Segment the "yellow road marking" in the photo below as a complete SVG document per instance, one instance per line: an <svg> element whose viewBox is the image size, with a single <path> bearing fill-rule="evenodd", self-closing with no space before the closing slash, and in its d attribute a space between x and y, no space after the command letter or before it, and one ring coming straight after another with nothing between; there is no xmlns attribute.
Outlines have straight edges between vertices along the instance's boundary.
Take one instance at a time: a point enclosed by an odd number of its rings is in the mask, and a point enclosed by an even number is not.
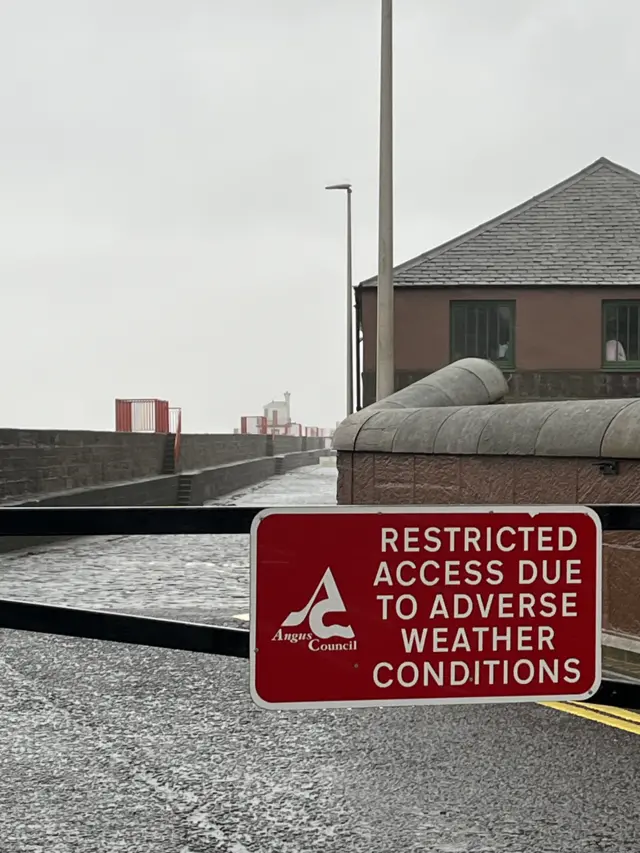
<svg viewBox="0 0 640 853"><path fill-rule="evenodd" d="M586 719L597 722L635 734L640 736L640 723L630 721L640 716L624 709L612 708L605 706L593 706L580 703L550 702L542 702L541 705ZM589 710L596 707L601 710Z"/></svg>
<svg viewBox="0 0 640 853"><path fill-rule="evenodd" d="M640 724L640 713L612 706L605 706L589 703L588 708L599 712L605 714L620 718L635 723ZM576 705L579 707L584 707L584 703L571 702L568 704Z"/></svg>

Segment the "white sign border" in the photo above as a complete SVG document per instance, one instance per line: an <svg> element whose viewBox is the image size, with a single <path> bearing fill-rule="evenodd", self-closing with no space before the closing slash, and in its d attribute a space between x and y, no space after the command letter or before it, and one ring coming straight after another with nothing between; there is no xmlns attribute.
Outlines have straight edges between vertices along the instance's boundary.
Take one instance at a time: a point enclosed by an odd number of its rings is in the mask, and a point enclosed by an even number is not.
<svg viewBox="0 0 640 853"><path fill-rule="evenodd" d="M515 704L553 702L581 701L589 699L598 692L602 679L602 559L603 543L601 519L591 507L582 505L538 505L534 506L486 505L397 505L387 506L350 504L352 505L310 505L294 507L278 506L263 509L254 517L250 531L250 691L252 702L261 709L277 711L314 710L344 708L349 709L417 706ZM589 690L580 694L559 694L529 696L441 698L303 702L272 703L262 699L256 688L256 642L256 623L257 603L256 590L257 568L257 536L259 526L263 520L272 515L308 515L329 514L333 515L364 514L388 515L393 514L462 514L466 513L497 514L511 514L518 513L531 516L556 513L574 513L588 516L595 522L597 543L596 566L596 614L595 627L596 647L595 651L596 671L594 682Z"/></svg>

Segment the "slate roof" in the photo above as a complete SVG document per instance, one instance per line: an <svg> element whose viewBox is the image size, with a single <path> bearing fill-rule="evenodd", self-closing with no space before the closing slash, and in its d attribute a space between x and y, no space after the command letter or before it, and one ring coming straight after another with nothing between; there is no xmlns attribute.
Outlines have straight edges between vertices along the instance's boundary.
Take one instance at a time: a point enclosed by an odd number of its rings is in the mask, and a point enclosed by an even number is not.
<svg viewBox="0 0 640 853"><path fill-rule="evenodd" d="M426 252L394 268L394 285L404 287L535 286L640 285L640 175L601 157L578 173L518 206L456 238ZM376 276L362 282L360 287L375 287L378 280Z"/></svg>

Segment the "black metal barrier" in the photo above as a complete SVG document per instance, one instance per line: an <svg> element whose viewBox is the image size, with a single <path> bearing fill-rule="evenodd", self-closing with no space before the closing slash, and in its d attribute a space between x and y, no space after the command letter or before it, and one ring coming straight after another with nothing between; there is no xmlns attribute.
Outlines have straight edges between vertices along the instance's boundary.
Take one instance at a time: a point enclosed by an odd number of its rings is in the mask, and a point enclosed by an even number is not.
<svg viewBox="0 0 640 853"><path fill-rule="evenodd" d="M0 627L79 638L100 640L244 658L249 658L249 634L247 630L116 613L116 612L88 610L20 601L0 599Z"/></svg>
<svg viewBox="0 0 640 853"><path fill-rule="evenodd" d="M34 632L244 658L249 658L249 634L247 630L115 613L0 599L0 628ZM262 507L157 507L115 508L24 508L0 507L0 536L24 537L53 536L81 537L115 535L248 534L253 520ZM591 507L600 517L604 531L623 531L640 530L640 505L595 505ZM597 704L640 708L640 687L632 683L605 678L599 691L590 701Z"/></svg>

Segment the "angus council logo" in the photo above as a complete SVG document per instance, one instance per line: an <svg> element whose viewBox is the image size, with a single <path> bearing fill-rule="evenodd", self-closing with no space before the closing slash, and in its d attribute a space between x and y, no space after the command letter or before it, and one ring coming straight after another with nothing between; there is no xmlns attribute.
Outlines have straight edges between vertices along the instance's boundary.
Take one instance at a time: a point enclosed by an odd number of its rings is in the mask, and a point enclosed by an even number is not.
<svg viewBox="0 0 640 853"><path fill-rule="evenodd" d="M313 594L303 609L289 613L272 639L272 641L297 643L305 642L311 651L350 651L358 649L352 625L326 624L325 617L332 613L347 613L346 608L330 568L327 568ZM307 619L309 631L295 632L285 632L285 628L296 628L303 625ZM318 599L323 590L326 596Z"/></svg>

